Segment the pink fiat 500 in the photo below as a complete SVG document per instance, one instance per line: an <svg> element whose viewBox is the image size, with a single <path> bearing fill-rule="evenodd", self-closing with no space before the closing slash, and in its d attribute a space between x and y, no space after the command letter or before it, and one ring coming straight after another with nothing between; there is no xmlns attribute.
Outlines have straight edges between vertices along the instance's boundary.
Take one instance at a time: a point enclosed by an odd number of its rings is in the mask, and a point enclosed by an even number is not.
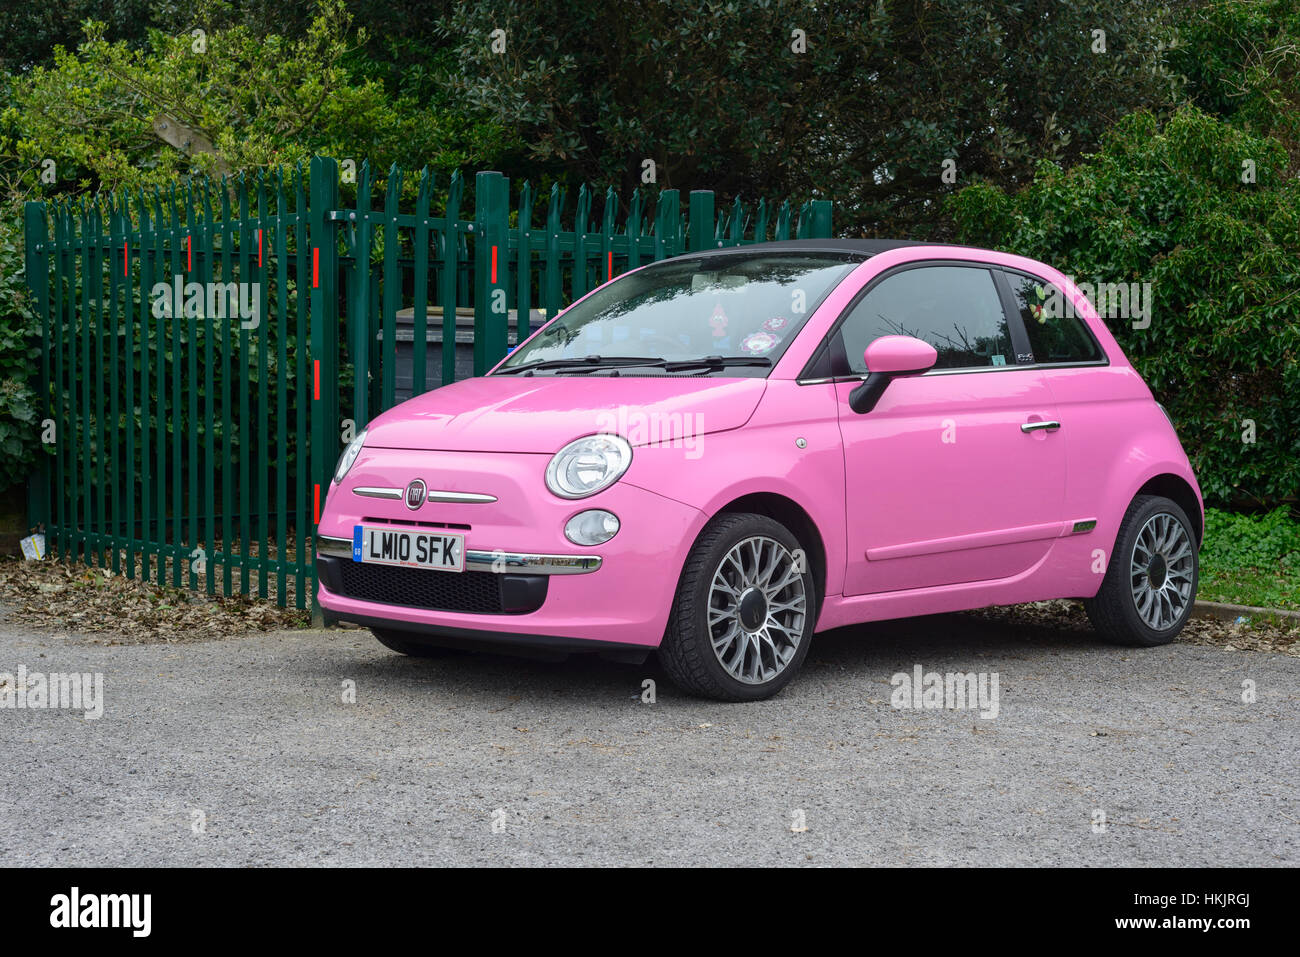
<svg viewBox="0 0 1300 957"><path fill-rule="evenodd" d="M1185 624L1196 592L1203 511L1198 485L1169 418L1079 290L1057 270L1031 259L973 248L886 241L802 240L692 254L646 266L599 287L548 323L488 374L428 392L377 417L341 456L318 529L319 602L329 618L368 625L382 644L407 655L429 655L451 646L516 646L535 654L589 650L637 662L653 649L674 681L691 692L730 701L770 697L795 676L816 632L863 622L1055 598L1082 598L1098 634L1113 642L1150 647L1171 641Z"/></svg>

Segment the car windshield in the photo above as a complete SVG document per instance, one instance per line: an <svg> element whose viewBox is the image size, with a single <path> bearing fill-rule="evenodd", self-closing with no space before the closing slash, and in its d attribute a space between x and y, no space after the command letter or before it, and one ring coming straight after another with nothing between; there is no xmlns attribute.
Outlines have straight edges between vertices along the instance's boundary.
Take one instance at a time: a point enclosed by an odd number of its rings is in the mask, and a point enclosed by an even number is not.
<svg viewBox="0 0 1300 957"><path fill-rule="evenodd" d="M514 350L495 374L691 374L767 375L810 315L841 279L863 260L858 256L841 253L777 253L772 251L677 258L637 271L608 284L561 314L530 341Z"/></svg>

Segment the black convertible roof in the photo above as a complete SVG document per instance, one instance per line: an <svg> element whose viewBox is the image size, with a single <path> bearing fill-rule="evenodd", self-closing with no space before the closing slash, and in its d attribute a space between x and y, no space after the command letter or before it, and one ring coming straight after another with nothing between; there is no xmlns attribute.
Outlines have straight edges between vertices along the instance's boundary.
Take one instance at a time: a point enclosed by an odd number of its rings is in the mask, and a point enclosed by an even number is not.
<svg viewBox="0 0 1300 957"><path fill-rule="evenodd" d="M837 252L861 255L864 259L881 253L900 248L915 246L952 246L958 248L978 248L946 243L891 239L797 239L756 243L688 253L681 256L710 256L746 252L782 251L801 252Z"/></svg>

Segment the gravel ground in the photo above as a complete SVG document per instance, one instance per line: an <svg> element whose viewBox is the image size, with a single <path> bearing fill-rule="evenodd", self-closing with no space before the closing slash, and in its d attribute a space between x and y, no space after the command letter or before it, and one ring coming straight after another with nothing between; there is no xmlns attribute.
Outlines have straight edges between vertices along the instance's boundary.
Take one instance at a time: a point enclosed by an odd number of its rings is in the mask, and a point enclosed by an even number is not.
<svg viewBox="0 0 1300 957"><path fill-rule="evenodd" d="M971 616L942 616L845 630L817 637L800 678L774 701L728 706L681 696L651 661L640 668L581 658L562 664L465 654L425 661L396 657L358 630L291 631L231 641L104 645L0 623L0 672L102 672L105 713L94 721L73 710L0 710L0 865L540 864L1293 865L1300 863L1299 658L1187 644L1142 651L1104 647L1073 631ZM998 673L999 714L987 720L971 709L893 709L891 675L924 671ZM643 680L657 681L655 703L642 702ZM1257 701L1243 704L1243 681L1254 682ZM342 701L344 682L355 682L355 704Z"/></svg>

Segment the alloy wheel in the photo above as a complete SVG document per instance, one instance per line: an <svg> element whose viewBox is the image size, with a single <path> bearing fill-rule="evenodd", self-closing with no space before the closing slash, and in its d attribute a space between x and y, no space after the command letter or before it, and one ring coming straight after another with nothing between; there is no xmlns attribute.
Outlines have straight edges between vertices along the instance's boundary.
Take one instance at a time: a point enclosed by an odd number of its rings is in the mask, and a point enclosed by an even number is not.
<svg viewBox="0 0 1300 957"><path fill-rule="evenodd" d="M710 643L717 660L732 677L748 684L762 684L780 675L795 656L804 632L807 609L803 559L772 538L752 535L733 546L722 559L711 580L707 613Z"/></svg>
<svg viewBox="0 0 1300 957"><path fill-rule="evenodd" d="M1130 564L1131 591L1138 615L1146 625L1156 631L1164 631L1174 626L1181 618L1192 597L1194 558L1194 548L1186 528L1172 515L1162 512L1148 519L1136 538Z"/></svg>

